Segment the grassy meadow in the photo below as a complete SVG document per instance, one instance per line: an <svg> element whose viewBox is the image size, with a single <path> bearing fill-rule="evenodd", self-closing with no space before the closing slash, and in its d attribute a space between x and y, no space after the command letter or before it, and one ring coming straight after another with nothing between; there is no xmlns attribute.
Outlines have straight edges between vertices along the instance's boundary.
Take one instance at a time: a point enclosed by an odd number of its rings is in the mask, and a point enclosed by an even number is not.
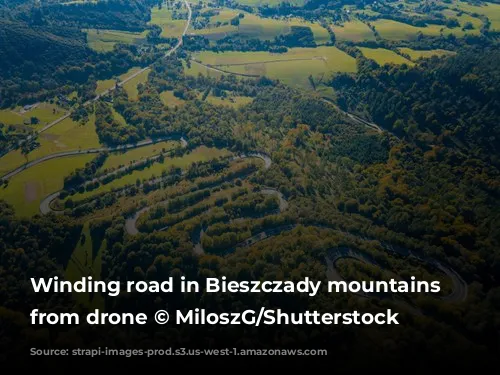
<svg viewBox="0 0 500 375"><path fill-rule="evenodd" d="M278 79L289 85L303 87L310 87L309 74L316 78L329 75L338 72L357 72L355 59L335 47L319 47L317 48L291 48L287 53L277 54L266 52L226 52L222 53L202 52L194 55L195 58L205 64L209 64L215 67L234 74L262 76Z"/></svg>
<svg viewBox="0 0 500 375"><path fill-rule="evenodd" d="M373 32L367 25L357 19L353 19L341 25L332 25L331 28L335 35L336 40L343 41L359 42L364 41L375 41L375 36Z"/></svg>
<svg viewBox="0 0 500 375"><path fill-rule="evenodd" d="M95 116L91 115L88 122L82 125L68 118L62 121L39 135L38 139L40 146L28 154L27 158L22 154L20 150L14 150L0 158L0 176L25 164L27 160L30 161L58 152L98 147L100 146L95 127Z"/></svg>
<svg viewBox="0 0 500 375"><path fill-rule="evenodd" d="M163 142L160 142L146 146L141 147L123 152L115 152L110 154L103 165L100 170L112 169L127 165L131 163L139 161L161 153L165 150L165 151L170 150L176 147L180 143L173 141L167 141Z"/></svg>
<svg viewBox="0 0 500 375"><path fill-rule="evenodd" d="M160 36L164 38L176 38L183 34L182 33L185 27L187 20L176 20L172 19L172 11L164 7L160 9L158 7L154 7L151 12L151 19L150 24L155 24L162 28L162 32Z"/></svg>
<svg viewBox="0 0 500 375"><path fill-rule="evenodd" d="M150 72L150 70L146 70L124 84L123 87L127 93L129 100L135 101L138 100L138 96L139 94L137 86L142 83L142 84L146 83Z"/></svg>
<svg viewBox="0 0 500 375"><path fill-rule="evenodd" d="M139 43L145 39L149 31L137 32L132 32L112 30L85 29L84 31L87 35L87 43L89 47L98 52L107 52L112 51L116 43L127 44L134 44Z"/></svg>
<svg viewBox="0 0 500 375"><path fill-rule="evenodd" d="M421 58L430 58L433 56L450 56L455 55L455 52L441 49L429 50L415 50L408 48L399 48L399 51L404 54L410 56L411 60L415 61Z"/></svg>
<svg viewBox="0 0 500 375"><path fill-rule="evenodd" d="M358 47L366 58L374 60L377 64L381 65L390 64L406 64L411 66L415 64L411 61L398 54L393 51L387 49L379 48L374 48Z"/></svg>
<svg viewBox="0 0 500 375"><path fill-rule="evenodd" d="M0 199L4 200L15 207L17 216L31 216L39 213L39 205L42 199L48 195L62 189L65 177L78 168L82 168L96 156L94 155L79 155L50 160L32 167L9 179L7 187L0 187Z"/></svg>
<svg viewBox="0 0 500 375"><path fill-rule="evenodd" d="M193 162L206 161L220 157L230 155L230 152L224 149L211 148L204 146L200 146L192 151L188 154L181 157L167 158L166 157L164 163L154 163L151 167L141 170L135 170L130 174L126 175L119 179L114 180L107 184L101 186L91 192L78 193L71 197L72 200L76 201L101 193L109 191L115 188L119 188L131 184L135 184L137 179L142 180L161 176L162 170L167 170L173 166L181 168L188 168Z"/></svg>

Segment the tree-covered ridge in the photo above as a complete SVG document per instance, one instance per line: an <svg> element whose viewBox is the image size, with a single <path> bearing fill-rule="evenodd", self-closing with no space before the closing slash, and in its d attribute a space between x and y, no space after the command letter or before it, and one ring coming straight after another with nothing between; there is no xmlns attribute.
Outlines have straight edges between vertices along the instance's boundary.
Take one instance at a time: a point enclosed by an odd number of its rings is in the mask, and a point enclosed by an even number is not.
<svg viewBox="0 0 500 375"><path fill-rule="evenodd" d="M436 58L422 63L415 67L374 67L362 61L359 75L352 77L340 75L332 80L332 86L342 94L338 102L342 107L357 111L366 111L375 121L385 128L398 134L403 135L426 147L431 147L436 144L445 144L469 154L487 158L498 166L498 162L500 128L497 121L500 114L499 87L500 77L495 66L500 57L497 46L488 49L480 48L463 49L457 56L443 59Z"/></svg>

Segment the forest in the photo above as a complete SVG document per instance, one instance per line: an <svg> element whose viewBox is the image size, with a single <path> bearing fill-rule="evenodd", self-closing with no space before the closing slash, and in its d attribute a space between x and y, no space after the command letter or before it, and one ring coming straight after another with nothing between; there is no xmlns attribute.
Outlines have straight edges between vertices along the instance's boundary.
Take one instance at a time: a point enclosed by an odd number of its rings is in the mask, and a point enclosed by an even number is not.
<svg viewBox="0 0 500 375"><path fill-rule="evenodd" d="M479 365L494 365L500 348L500 148L500 68L496 17L458 9L459 2L369 2L362 0L316 0L288 3L241 1L187 4L145 0L72 3L0 2L0 356L0 362L18 362L17 370L35 364L25 359L30 348L266 348L328 348L326 363L334 371L431 371L445 365L448 370L479 371ZM158 325L150 318L145 326L31 325L29 311L87 313L93 311L155 314L157 310L182 311L198 308L219 314L263 307L293 312L397 311L401 317L401 326L234 326ZM313 299L302 293L277 294L181 293L178 287L182 277L204 284L206 277L223 277L235 281L301 280L307 277L326 285L329 280L438 280L443 286L441 293L362 295L354 293L330 293L323 287ZM121 293L117 298L98 293L33 293L29 278L54 277L73 281L88 276L105 281L162 281L172 277L176 286L172 293ZM111 48L102 52L90 47L85 29L97 29L98 42ZM41 362L50 369L60 369L61 364L48 357ZM471 7L497 6L474 1ZM401 28L388 34L383 25ZM251 16L257 24L243 24Z"/></svg>

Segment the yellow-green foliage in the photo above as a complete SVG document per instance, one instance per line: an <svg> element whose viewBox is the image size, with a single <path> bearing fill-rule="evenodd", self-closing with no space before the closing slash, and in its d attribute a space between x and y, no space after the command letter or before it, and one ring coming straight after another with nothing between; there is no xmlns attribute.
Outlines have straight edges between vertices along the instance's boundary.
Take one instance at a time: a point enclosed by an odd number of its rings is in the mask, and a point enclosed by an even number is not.
<svg viewBox="0 0 500 375"><path fill-rule="evenodd" d="M129 99L133 101L138 100L138 96L139 94L137 86L141 83L143 84L146 83L150 72L150 70L146 70L124 84L123 87L127 93Z"/></svg>
<svg viewBox="0 0 500 375"><path fill-rule="evenodd" d="M113 50L115 44L119 43L128 44L132 44L137 43L146 38L148 31L138 32L130 32L114 30L107 30L87 29L83 30L87 35L87 42L89 47L99 52L107 52Z"/></svg>
<svg viewBox="0 0 500 375"><path fill-rule="evenodd" d="M404 54L410 56L411 60L415 61L421 58L429 58L433 56L446 56L453 55L457 54L455 52L441 49L429 50L415 50L408 48L399 48L399 51Z"/></svg>
<svg viewBox="0 0 500 375"><path fill-rule="evenodd" d="M241 96L230 96L223 98L215 97L211 95L209 95L206 99L206 101L214 105L218 105L229 106L234 108L238 108L244 105L251 103L253 99L249 97Z"/></svg>
<svg viewBox="0 0 500 375"><path fill-rule="evenodd" d="M466 33L462 28L458 27L450 29L442 25L428 25L425 27L416 27L405 23L384 19L380 19L372 22L372 24L381 37L388 40L398 41L401 40L411 40L416 39L419 33L429 36L436 36L453 34L458 37L463 37Z"/></svg>
<svg viewBox="0 0 500 375"><path fill-rule="evenodd" d="M151 12L151 19L150 23L160 26L162 29L161 37L166 38L170 38L179 37L182 33L185 27L187 20L172 20L172 11L164 7L161 9L154 7Z"/></svg>
<svg viewBox="0 0 500 375"><path fill-rule="evenodd" d="M226 52L222 53L204 52L195 55L195 58L206 64L210 64L225 71L237 74L250 75L265 75L269 77L282 80L286 84L303 87L310 87L308 76L312 75L317 82L323 77L339 72L356 72L357 68L355 59L335 47L320 47L316 48L291 48L287 53L277 54L266 52Z"/></svg>
<svg viewBox="0 0 500 375"><path fill-rule="evenodd" d="M158 177L161 176L162 171L167 170L173 166L175 167L186 168L194 162L203 161L207 161L221 156L230 155L231 153L224 149L209 148L204 146L201 146L192 151L188 154L181 157L167 158L166 157L163 163L156 162L151 167L141 170L136 170L131 173L100 187L92 191L74 195L71 199L78 200L104 192L110 191L111 189L127 185L136 183L136 180L148 179L154 176Z"/></svg>
<svg viewBox="0 0 500 375"><path fill-rule="evenodd" d="M342 25L334 25L331 27L335 35L336 40L343 41L351 41L355 42L375 40L375 36L373 32L367 25L362 22L354 18L347 22Z"/></svg>
<svg viewBox="0 0 500 375"><path fill-rule="evenodd" d="M80 155L50 160L32 167L11 178L7 187L0 187L0 199L4 199L15 208L17 216L30 216L39 213L39 207L40 201L48 195L63 188L64 178L77 168L82 168L96 156L94 155Z"/></svg>
<svg viewBox="0 0 500 375"><path fill-rule="evenodd" d="M99 142L95 127L95 116L91 115L88 122L82 125L67 118L51 128L40 134L38 138L40 146L28 154L28 161L34 160L53 153L65 151L99 147ZM26 157L22 155L21 150L13 150L0 159L0 176L26 163Z"/></svg>
<svg viewBox="0 0 500 375"><path fill-rule="evenodd" d="M487 17L491 23L490 28L491 31L500 31L500 4L497 4L485 2L482 6L472 5L465 2L456 1L452 4L458 9L466 12L479 14Z"/></svg>
<svg viewBox="0 0 500 375"><path fill-rule="evenodd" d="M35 125L29 125L30 129L36 130L64 115L65 111L61 108L54 104L44 102L39 104L34 108L25 112L24 112L22 107L18 107L14 109L8 109L0 110L0 123L8 125L19 125L30 124L31 117L36 117L39 121L39 123Z"/></svg>
<svg viewBox="0 0 500 375"><path fill-rule="evenodd" d="M125 166L129 164L161 153L165 150L165 151L173 149L177 145L179 145L179 142L171 141L166 141L134 149L121 153L116 152L109 155L105 162L101 168L103 170Z"/></svg>
<svg viewBox="0 0 500 375"><path fill-rule="evenodd" d="M166 106L172 107L184 105L185 101L181 99L174 96L172 91L165 91L160 94L160 98L163 104Z"/></svg>
<svg viewBox="0 0 500 375"><path fill-rule="evenodd" d="M375 48L375 49L363 47L358 47L366 58L371 59L378 63L379 65L390 64L406 64L411 66L415 64L411 61L405 58L390 50L385 49L381 48Z"/></svg>
<svg viewBox="0 0 500 375"><path fill-rule="evenodd" d="M100 94L116 85L117 81L116 79L109 79L105 80L98 80L97 83L97 87L95 91L96 94ZM118 77L118 80L122 81L140 69L141 68L135 67L130 69L130 70L123 74Z"/></svg>
<svg viewBox="0 0 500 375"><path fill-rule="evenodd" d="M220 39L230 35L237 35L241 38L246 39L251 39L255 38L263 40L271 40L278 36L288 34L291 30L291 26L305 26L310 27L314 35L315 42L318 44L323 44L329 41L330 37L328 31L319 24L306 21L297 18L287 19L262 18L254 14L226 9L221 9L219 14L210 18L210 22L207 28L197 30L191 29L190 32L199 35L204 35L211 39ZM231 19L238 16L241 12L245 15L240 20L239 26L234 26L229 23ZM222 24L217 26L218 22Z"/></svg>

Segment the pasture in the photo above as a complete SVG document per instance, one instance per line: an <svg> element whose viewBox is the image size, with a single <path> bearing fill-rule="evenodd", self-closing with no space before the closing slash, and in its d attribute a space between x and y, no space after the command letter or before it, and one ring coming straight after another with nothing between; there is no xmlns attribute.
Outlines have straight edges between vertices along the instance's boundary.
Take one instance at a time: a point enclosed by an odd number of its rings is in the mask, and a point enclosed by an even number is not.
<svg viewBox="0 0 500 375"><path fill-rule="evenodd" d="M285 83L294 86L310 88L309 75L313 76L318 82L330 75L339 72L357 72L355 59L335 47L319 47L317 48L291 48L287 53L277 54L266 52L226 52L222 53L202 52L193 56L201 62L234 74L245 75L265 76L281 80Z"/></svg>
<svg viewBox="0 0 500 375"><path fill-rule="evenodd" d="M6 109L0 110L0 122L6 125L17 125L21 126L28 125L30 130L36 130L41 128L51 122L64 115L65 111L56 105L46 102L36 104L36 107L25 112L22 107L17 107L13 109ZM31 124L31 117L35 117L39 120L39 124Z"/></svg>
<svg viewBox="0 0 500 375"><path fill-rule="evenodd" d="M113 30L83 29L83 30L87 35L87 43L89 47L98 52L107 52L112 51L116 43L127 44L136 44L144 41L149 31L146 30L142 32L133 32Z"/></svg>
<svg viewBox="0 0 500 375"><path fill-rule="evenodd" d="M27 159L30 161L58 152L99 147L99 142L95 127L95 116L91 115L88 122L82 125L70 119L72 118L67 118L39 135L38 139L40 146L28 154L27 158L22 154L20 150L14 150L0 158L0 176L26 163Z"/></svg>
<svg viewBox="0 0 500 375"><path fill-rule="evenodd" d="M99 186L98 188L89 192L78 193L71 197L74 202L97 194L109 191L115 188L119 188L131 184L135 184L138 179L141 180L161 176L162 171L170 169L172 167L186 168L195 162L211 160L222 156L226 156L231 154L230 152L224 149L211 148L204 146L200 146L189 153L181 157L165 158L164 163L155 162L151 167L140 170L136 170L118 179L114 180L107 184Z"/></svg>
<svg viewBox="0 0 500 375"><path fill-rule="evenodd" d="M176 38L181 36L187 21L182 19L172 19L172 11L164 7L160 10L158 7L154 7L151 12L151 19L150 24L155 24L162 28L162 32L160 36L164 38Z"/></svg>
<svg viewBox="0 0 500 375"><path fill-rule="evenodd" d="M184 104L185 102L184 100L174 96L173 91L165 91L161 93L160 94L160 98L162 102L165 106L171 107L180 106Z"/></svg>
<svg viewBox="0 0 500 375"><path fill-rule="evenodd" d="M354 18L342 25L332 25L331 28L335 35L336 40L343 41L361 42L362 41L375 41L375 36L372 30L364 23Z"/></svg>
<svg viewBox="0 0 500 375"><path fill-rule="evenodd" d="M0 198L14 206L18 216L31 216L39 213L39 207L40 201L48 195L63 188L64 177L68 175L78 168L82 168L96 156L94 155L80 155L50 160L32 167L9 179L7 187L0 187Z"/></svg>
<svg viewBox="0 0 500 375"><path fill-rule="evenodd" d="M358 47L366 58L374 60L377 64L381 65L390 64L406 64L413 67L414 63L413 62L399 55L393 51L387 49L379 48L374 48Z"/></svg>
<svg viewBox="0 0 500 375"><path fill-rule="evenodd" d="M251 103L253 100L253 98L244 96L229 96L222 98L224 97L216 97L212 95L208 95L210 96L207 96L206 101L214 105L228 106L234 108L238 108L247 104Z"/></svg>
<svg viewBox="0 0 500 375"><path fill-rule="evenodd" d="M150 70L146 70L124 84L123 87L127 93L129 100L134 101L138 100L139 93L138 89L138 85L146 83L150 72Z"/></svg>
<svg viewBox="0 0 500 375"><path fill-rule="evenodd" d="M491 23L490 30L493 31L500 31L500 4L497 4L486 2L482 6L469 4L465 2L459 1L454 1L453 4L457 9L471 14L476 14L484 16L488 18Z"/></svg>
<svg viewBox="0 0 500 375"><path fill-rule="evenodd" d="M125 73L115 78L104 80L98 80L97 82L97 86L95 92L95 94L100 94L107 90L111 89L112 88L116 85L117 81L122 81L124 80L134 73L140 69L141 68L135 67L130 69Z"/></svg>
<svg viewBox="0 0 500 375"><path fill-rule="evenodd" d="M463 37L467 32L462 30L462 28L458 27L451 29L441 25L428 25L425 27L417 27L404 23L386 19L379 19L371 23L382 38L392 41L413 40L417 38L419 33L428 36L436 36L444 35L444 36L452 34L458 37Z"/></svg>
<svg viewBox="0 0 500 375"><path fill-rule="evenodd" d="M421 58L430 58L433 56L451 56L456 54L455 52L441 49L429 50L414 50L410 48L399 48L399 51L404 54L410 56L410 57L412 61L416 61Z"/></svg>
<svg viewBox="0 0 500 375"><path fill-rule="evenodd" d="M110 169L114 169L120 167L125 166L131 163L146 159L146 158L154 156L172 149L179 144L179 142L171 141L167 141L163 142L160 142L146 146L140 147L123 152L115 152L110 154L107 158L100 170L104 171Z"/></svg>
<svg viewBox="0 0 500 375"><path fill-rule="evenodd" d="M291 30L291 26L305 26L310 27L314 35L315 42L321 45L330 41L330 37L328 31L319 24L306 21L297 18L283 19L265 18L249 13L227 9L220 9L219 14L211 17L209 23L208 27L201 29L190 29L190 33L198 35L203 35L212 40L218 40L230 35L236 36L242 39L250 39L271 40L278 36L288 34ZM231 19L237 17L239 13L243 13L244 17L240 19L240 23L237 27L230 24Z"/></svg>

